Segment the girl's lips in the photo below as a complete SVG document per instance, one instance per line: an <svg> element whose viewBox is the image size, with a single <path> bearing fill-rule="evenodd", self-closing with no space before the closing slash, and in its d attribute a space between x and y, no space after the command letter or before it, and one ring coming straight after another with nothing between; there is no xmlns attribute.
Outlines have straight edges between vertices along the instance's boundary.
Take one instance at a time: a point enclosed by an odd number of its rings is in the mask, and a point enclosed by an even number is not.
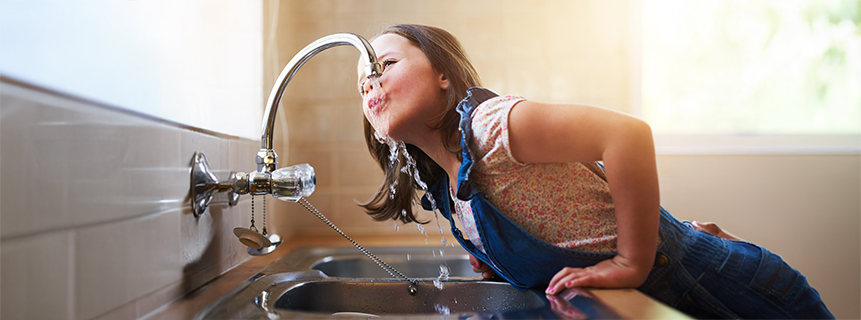
<svg viewBox="0 0 861 320"><path fill-rule="evenodd" d="M383 103L384 97L382 96L379 96L371 98L368 101L368 108L370 112L370 113L375 114L379 113L383 107Z"/></svg>

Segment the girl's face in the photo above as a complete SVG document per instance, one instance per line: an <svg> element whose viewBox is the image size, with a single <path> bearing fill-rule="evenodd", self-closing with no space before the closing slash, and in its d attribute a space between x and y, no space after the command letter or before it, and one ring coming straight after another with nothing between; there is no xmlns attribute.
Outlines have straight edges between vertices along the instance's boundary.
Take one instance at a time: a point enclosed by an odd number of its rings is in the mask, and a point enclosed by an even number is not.
<svg viewBox="0 0 861 320"><path fill-rule="evenodd" d="M440 73L436 72L423 52L404 37L394 34L385 34L373 41L372 45L383 68L382 75L377 79L367 79L360 73L359 88L363 98L363 113L378 133L408 143L414 143L418 138L425 137L429 128L428 123L445 105L445 92L450 82Z"/></svg>

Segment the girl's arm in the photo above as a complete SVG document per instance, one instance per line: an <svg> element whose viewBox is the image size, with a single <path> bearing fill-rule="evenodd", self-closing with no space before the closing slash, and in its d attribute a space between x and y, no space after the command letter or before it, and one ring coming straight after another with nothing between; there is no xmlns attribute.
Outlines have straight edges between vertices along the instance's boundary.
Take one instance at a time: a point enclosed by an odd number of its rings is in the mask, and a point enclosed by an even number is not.
<svg viewBox="0 0 861 320"><path fill-rule="evenodd" d="M660 210L659 190L653 140L650 127L643 121L619 112L587 105L561 105L522 101L514 106L509 115L509 138L512 154L519 161L527 163L550 163L603 161L611 195L615 206L617 229L617 256L588 268L565 268L556 274L548 287L548 293L559 293L566 287L636 288L644 282L653 265L657 244Z"/></svg>

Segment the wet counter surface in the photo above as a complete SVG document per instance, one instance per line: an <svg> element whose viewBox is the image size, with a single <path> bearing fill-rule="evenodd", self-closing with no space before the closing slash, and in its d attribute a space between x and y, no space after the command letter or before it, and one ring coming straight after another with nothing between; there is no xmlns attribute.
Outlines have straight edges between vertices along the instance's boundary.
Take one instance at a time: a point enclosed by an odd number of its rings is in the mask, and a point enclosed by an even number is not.
<svg viewBox="0 0 861 320"><path fill-rule="evenodd" d="M381 258L411 277L419 278L418 293L411 297L407 291L408 282L392 278L363 256L342 237L291 237L272 254L252 258L184 297L149 315L146 319L192 319L203 314L236 317L262 317L297 318L320 317L367 317L374 314L398 314L398 317L459 318L606 318L647 319L686 318L684 315L634 290L579 289L548 297L539 291L520 291L504 283L481 281L464 262L462 248L427 246L425 236L381 236L353 237ZM226 309L227 300L224 295L256 290L266 293L253 299L256 303L243 303ZM417 252L435 256L427 266L414 267L420 258L414 257L411 264L404 264L410 257L389 246L418 248ZM435 281L439 273L439 265L448 266L452 275L448 281ZM362 309L367 303L360 302L363 295L375 309ZM338 256L338 259L329 259L319 260L325 256ZM309 272L284 273L284 271L305 270ZM407 313L423 313L419 315L402 315ZM305 257L304 261L297 261L296 257ZM485 299L492 294L495 299ZM316 262L315 270L309 269ZM378 303L383 300L391 303ZM333 277L326 277L323 272Z"/></svg>

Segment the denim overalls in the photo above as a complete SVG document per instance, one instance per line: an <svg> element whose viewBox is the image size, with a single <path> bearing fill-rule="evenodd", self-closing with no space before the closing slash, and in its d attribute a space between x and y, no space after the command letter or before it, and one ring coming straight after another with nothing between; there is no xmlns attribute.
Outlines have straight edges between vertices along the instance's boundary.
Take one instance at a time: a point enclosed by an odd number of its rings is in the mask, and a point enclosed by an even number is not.
<svg viewBox="0 0 861 320"><path fill-rule="evenodd" d="M661 207L660 224L661 245L657 249L655 264L646 281L638 290L696 318L833 318L815 289L809 286L804 276L788 265L778 256L759 246L746 242L721 239L693 229L688 222L680 222ZM482 102L497 95L485 89L473 87L457 108L461 116L460 125L462 136L463 158L457 178L458 186L456 197L469 202L474 215L477 229L486 253L479 250L469 241L464 239L451 217L452 208L447 177L441 178L428 192L434 198L440 212L451 223L453 235L464 248L477 258L492 267L498 275L520 289L536 287L543 289L554 275L564 267L587 267L615 256L615 254L587 252L558 247L533 236L504 215L478 191L469 176L475 160L466 143L472 139L471 113ZM430 202L424 196L421 203L425 209L430 210Z"/></svg>

